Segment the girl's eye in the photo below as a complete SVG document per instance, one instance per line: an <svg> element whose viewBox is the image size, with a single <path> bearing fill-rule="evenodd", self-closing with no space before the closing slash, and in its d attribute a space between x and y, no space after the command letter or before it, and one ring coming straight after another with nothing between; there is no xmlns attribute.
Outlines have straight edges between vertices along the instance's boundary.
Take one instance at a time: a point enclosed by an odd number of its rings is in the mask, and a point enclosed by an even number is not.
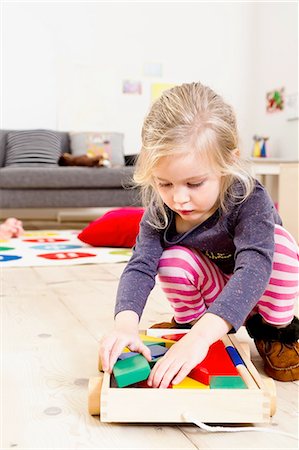
<svg viewBox="0 0 299 450"><path fill-rule="evenodd" d="M188 183L188 187L193 188L199 187L205 182L203 181L202 181L198 183Z"/></svg>
<svg viewBox="0 0 299 450"><path fill-rule="evenodd" d="M171 185L171 183L159 183L158 186L162 188L170 187Z"/></svg>

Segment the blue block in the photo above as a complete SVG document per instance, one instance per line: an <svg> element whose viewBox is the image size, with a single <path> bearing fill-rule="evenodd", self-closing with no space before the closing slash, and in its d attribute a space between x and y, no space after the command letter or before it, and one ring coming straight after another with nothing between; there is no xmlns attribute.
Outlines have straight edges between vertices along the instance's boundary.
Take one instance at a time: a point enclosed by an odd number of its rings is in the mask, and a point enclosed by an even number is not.
<svg viewBox="0 0 299 450"><path fill-rule="evenodd" d="M139 354L138 352L126 352L122 353L120 356L119 354L118 360L122 360L135 356Z"/></svg>
<svg viewBox="0 0 299 450"><path fill-rule="evenodd" d="M151 345L149 347L151 354L152 358L155 359L164 355L168 350L169 349L165 347L160 345Z"/></svg>

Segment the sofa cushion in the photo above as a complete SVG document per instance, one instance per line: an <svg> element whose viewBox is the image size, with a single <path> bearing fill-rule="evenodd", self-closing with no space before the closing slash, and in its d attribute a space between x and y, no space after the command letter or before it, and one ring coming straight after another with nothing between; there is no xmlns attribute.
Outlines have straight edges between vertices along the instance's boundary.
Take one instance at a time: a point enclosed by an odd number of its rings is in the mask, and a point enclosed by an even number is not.
<svg viewBox="0 0 299 450"><path fill-rule="evenodd" d="M6 149L5 166L19 167L17 166L29 167L56 166L59 157L61 153L61 139L54 131L48 130L23 130L21 131L12 131L7 133L6 142Z"/></svg>
<svg viewBox="0 0 299 450"><path fill-rule="evenodd" d="M144 208L120 208L108 212L98 219L90 223L77 237L82 241L93 246L118 247L127 247L129 248L134 247L139 230L139 225L144 212Z"/></svg>
<svg viewBox="0 0 299 450"><path fill-rule="evenodd" d="M62 188L67 189L78 189L82 188L87 189L104 188L113 189L117 188L119 189L130 186L134 168L131 166L119 168L75 167L66 167L54 166L52 167L40 167L39 169L26 167L7 167L1 168L0 184L0 188L5 189L58 189Z"/></svg>
<svg viewBox="0 0 299 450"><path fill-rule="evenodd" d="M124 165L124 155L123 142L124 136L122 133L112 132L70 132L70 141L71 153L75 156L79 156L87 153L90 156L95 156L103 151L108 154L108 157L111 163L112 167Z"/></svg>

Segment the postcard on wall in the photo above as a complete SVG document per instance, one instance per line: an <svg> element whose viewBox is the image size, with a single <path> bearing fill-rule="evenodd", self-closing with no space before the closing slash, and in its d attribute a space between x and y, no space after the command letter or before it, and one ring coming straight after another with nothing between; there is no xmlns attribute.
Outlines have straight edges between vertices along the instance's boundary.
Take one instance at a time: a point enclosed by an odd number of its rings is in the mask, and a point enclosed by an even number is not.
<svg viewBox="0 0 299 450"><path fill-rule="evenodd" d="M144 63L143 70L144 76L151 77L161 77L162 75L162 64L160 63Z"/></svg>
<svg viewBox="0 0 299 450"><path fill-rule="evenodd" d="M140 81L130 80L123 80L123 84L122 91L124 94L130 94L141 95L142 93L142 85Z"/></svg>
<svg viewBox="0 0 299 450"><path fill-rule="evenodd" d="M273 90L266 93L266 111L269 113L281 111L284 109L285 103L285 90L282 86L282 88Z"/></svg>
<svg viewBox="0 0 299 450"><path fill-rule="evenodd" d="M159 98L165 90L167 90L175 86L175 84L171 83L153 83L151 89L151 98L153 102Z"/></svg>
<svg viewBox="0 0 299 450"><path fill-rule="evenodd" d="M287 121L297 120L299 119L298 96L298 92L296 93L286 95L286 109L285 107L286 113L286 117Z"/></svg>

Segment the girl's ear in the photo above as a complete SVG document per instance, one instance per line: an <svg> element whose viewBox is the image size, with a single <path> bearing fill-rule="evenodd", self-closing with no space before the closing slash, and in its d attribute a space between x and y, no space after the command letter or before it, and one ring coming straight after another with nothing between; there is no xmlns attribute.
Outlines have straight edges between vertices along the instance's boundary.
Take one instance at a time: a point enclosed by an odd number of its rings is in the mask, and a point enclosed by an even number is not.
<svg viewBox="0 0 299 450"><path fill-rule="evenodd" d="M237 158L240 157L240 149L238 148L236 148L232 151L232 155Z"/></svg>

